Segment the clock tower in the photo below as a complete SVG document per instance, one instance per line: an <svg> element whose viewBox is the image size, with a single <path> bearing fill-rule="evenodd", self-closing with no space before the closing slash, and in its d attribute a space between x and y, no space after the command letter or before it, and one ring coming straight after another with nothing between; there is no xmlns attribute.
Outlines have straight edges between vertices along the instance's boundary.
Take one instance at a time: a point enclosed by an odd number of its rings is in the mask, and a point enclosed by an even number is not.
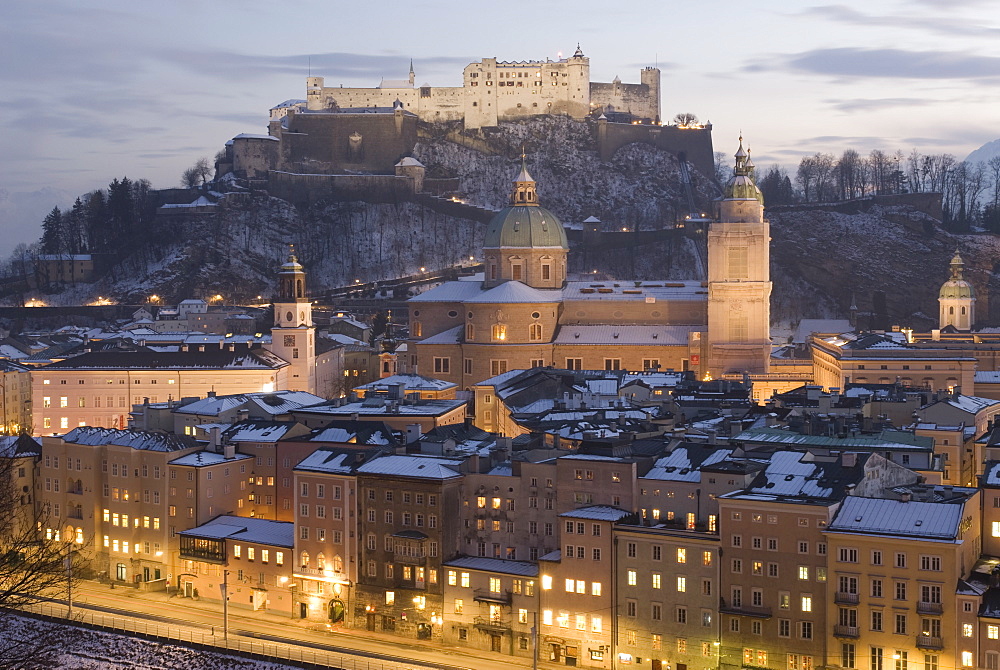
<svg viewBox="0 0 1000 670"><path fill-rule="evenodd" d="M286 262L280 268L278 274L278 292L273 304L274 312L274 324L271 331L272 337L270 351L289 363L286 373L286 390L315 392L315 330L312 318L311 303L306 296L305 272L294 253L294 248L290 246L290 252Z"/></svg>

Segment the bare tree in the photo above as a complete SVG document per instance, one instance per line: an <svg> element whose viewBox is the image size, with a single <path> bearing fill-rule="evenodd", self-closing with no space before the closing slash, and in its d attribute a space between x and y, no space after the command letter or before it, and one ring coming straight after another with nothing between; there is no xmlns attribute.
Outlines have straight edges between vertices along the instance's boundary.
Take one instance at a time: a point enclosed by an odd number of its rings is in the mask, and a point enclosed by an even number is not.
<svg viewBox="0 0 1000 670"><path fill-rule="evenodd" d="M203 157L196 161L194 165L183 172L182 177L182 184L188 188L193 188L207 183L212 174L213 169L207 158Z"/></svg>
<svg viewBox="0 0 1000 670"><path fill-rule="evenodd" d="M76 533L66 538L66 529L56 528L48 538L40 537L40 529L51 526L47 511L36 506L33 495L31 472L39 453L38 444L28 436L13 436L0 439L0 668L29 670L56 667L56 657L65 647L70 631L56 639L49 633L39 633L35 627L18 622L16 610L36 602L36 596L43 594L48 597L61 598L66 592L68 571L75 556Z"/></svg>
<svg viewBox="0 0 1000 670"><path fill-rule="evenodd" d="M692 113L678 113L674 118L675 124L679 126L689 126L698 124L698 119L696 115Z"/></svg>

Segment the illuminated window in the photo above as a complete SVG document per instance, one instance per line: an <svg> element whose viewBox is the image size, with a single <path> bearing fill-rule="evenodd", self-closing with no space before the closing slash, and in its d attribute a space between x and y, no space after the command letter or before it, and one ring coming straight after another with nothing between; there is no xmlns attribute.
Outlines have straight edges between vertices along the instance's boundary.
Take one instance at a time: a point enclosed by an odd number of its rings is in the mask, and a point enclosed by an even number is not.
<svg viewBox="0 0 1000 670"><path fill-rule="evenodd" d="M637 574L636 570L630 569L627 572L627 581L628 585L633 586L637 586Z"/></svg>
<svg viewBox="0 0 1000 670"><path fill-rule="evenodd" d="M973 637L974 633L974 628L972 624L966 623L962 625L962 633L963 637Z"/></svg>
<svg viewBox="0 0 1000 670"><path fill-rule="evenodd" d="M677 592L686 592L686 576L677 576L676 580Z"/></svg>
<svg viewBox="0 0 1000 670"><path fill-rule="evenodd" d="M496 341L502 341L506 340L506 325L502 324L494 324L492 328L492 339Z"/></svg>
<svg viewBox="0 0 1000 670"><path fill-rule="evenodd" d="M808 595L803 595L801 598L801 610L804 612L812 612L812 597Z"/></svg>

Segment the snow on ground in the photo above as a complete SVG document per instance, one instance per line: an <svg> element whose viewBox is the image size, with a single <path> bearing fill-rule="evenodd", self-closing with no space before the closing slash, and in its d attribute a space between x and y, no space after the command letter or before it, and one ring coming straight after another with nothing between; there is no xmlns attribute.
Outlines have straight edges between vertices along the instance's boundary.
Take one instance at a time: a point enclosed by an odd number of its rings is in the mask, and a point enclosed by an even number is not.
<svg viewBox="0 0 1000 670"><path fill-rule="evenodd" d="M3 617L0 621L0 635L6 638L29 637L51 639L56 651L50 666L70 670L190 670L194 668L201 670L288 670L290 666L229 656L139 639L19 617Z"/></svg>

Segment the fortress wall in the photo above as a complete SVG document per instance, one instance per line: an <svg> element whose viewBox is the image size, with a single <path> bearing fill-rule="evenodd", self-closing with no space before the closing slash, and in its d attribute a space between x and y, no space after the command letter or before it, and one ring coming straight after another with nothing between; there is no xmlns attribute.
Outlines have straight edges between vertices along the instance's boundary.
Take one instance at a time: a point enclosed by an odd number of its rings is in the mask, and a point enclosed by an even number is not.
<svg viewBox="0 0 1000 670"><path fill-rule="evenodd" d="M279 131L282 142L281 168L320 173L349 170L388 174L394 172L394 165L402 157L411 153L417 139L417 116L397 112L373 114L330 113L289 114L288 131ZM360 136L360 141L353 141L352 136Z"/></svg>
<svg viewBox="0 0 1000 670"><path fill-rule="evenodd" d="M414 186L411 178L388 175L347 175L299 174L281 171L270 171L267 185L268 194L296 204L310 206L323 200L359 200L372 203L391 203L412 199Z"/></svg>
<svg viewBox="0 0 1000 670"><path fill-rule="evenodd" d="M597 125L597 141L601 160L609 160L618 149L628 144L638 142L650 144L679 156L683 155L701 174L710 177L714 174L714 152L710 125L699 129L683 129L673 126L638 125L613 123L601 120Z"/></svg>
<svg viewBox="0 0 1000 670"><path fill-rule="evenodd" d="M265 176L268 170L273 169L278 163L280 143L272 139L254 138L242 138L238 137L234 139L231 147L233 160L233 171L240 173L251 179L258 177Z"/></svg>
<svg viewBox="0 0 1000 670"><path fill-rule="evenodd" d="M640 84L590 83L590 96L592 105L595 109L599 107L605 111L626 112L643 119L656 120L659 115L659 109L658 100L653 100L653 93L648 85Z"/></svg>

